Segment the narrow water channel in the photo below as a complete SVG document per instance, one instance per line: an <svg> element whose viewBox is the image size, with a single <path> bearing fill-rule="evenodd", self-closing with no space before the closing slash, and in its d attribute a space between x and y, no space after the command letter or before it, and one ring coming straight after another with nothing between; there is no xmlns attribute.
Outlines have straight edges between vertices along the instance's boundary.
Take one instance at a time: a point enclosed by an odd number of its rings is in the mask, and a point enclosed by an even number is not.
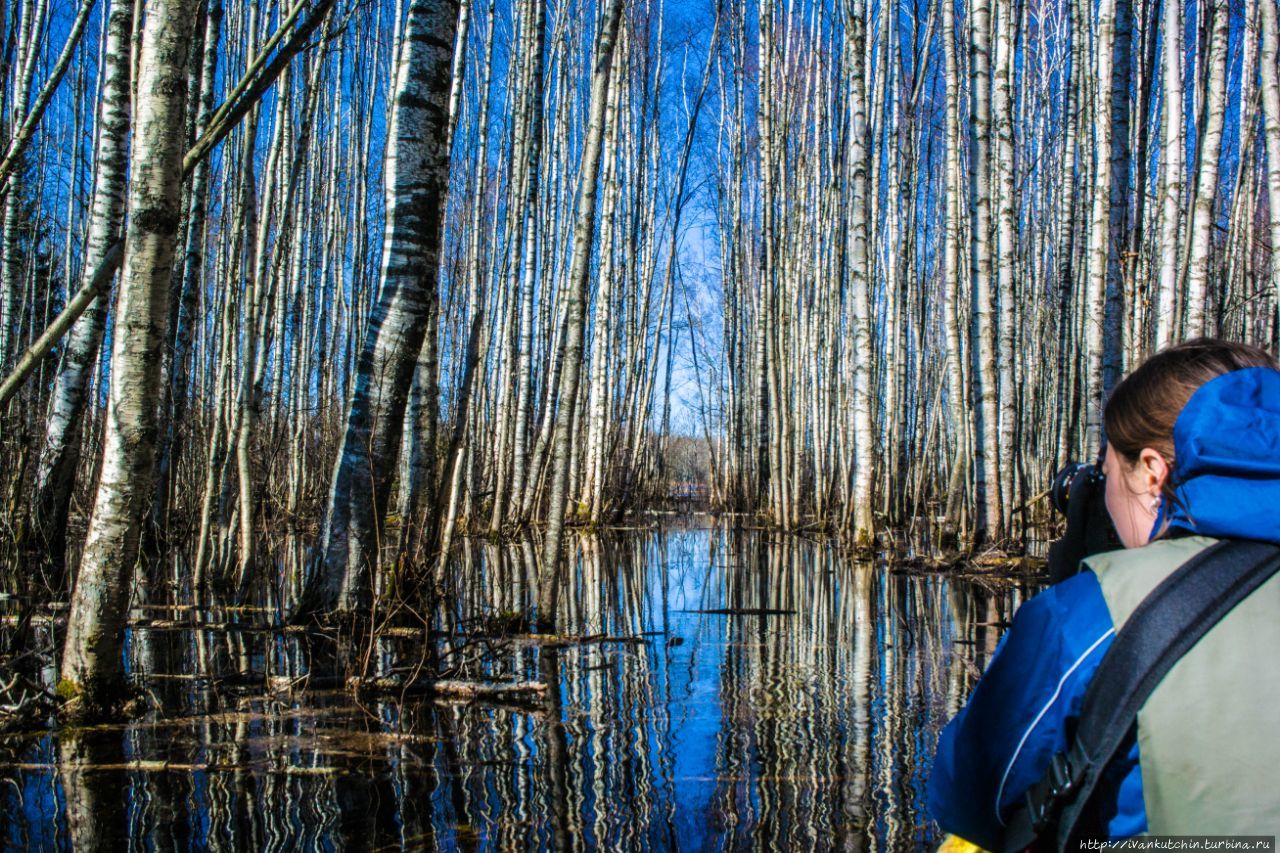
<svg viewBox="0 0 1280 853"><path fill-rule="evenodd" d="M470 642L449 658L491 676L545 680L548 700L524 707L421 699L359 702L339 689L283 689L310 667L311 642L280 631L176 630L169 623L133 630L130 656L160 708L127 725L0 738L0 792L4 847L25 850L348 849L426 848L472 850L926 849L939 839L925 809L925 783L938 731L966 696L1026 588L1011 582L974 583L892 571L883 564L853 562L825 543L726 528L671 527L582 538L562 621L588 641L551 645L526 640ZM456 619L499 623L521 610L530 593L534 547L467 541L460 547L454 573L461 586ZM205 616L234 624L243 617L230 610Z"/></svg>

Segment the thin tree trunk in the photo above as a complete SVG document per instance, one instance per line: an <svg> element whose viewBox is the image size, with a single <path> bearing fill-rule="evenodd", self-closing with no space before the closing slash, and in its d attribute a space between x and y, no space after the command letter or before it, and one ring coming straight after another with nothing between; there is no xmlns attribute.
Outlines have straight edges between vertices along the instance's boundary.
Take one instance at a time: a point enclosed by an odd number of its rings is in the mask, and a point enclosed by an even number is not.
<svg viewBox="0 0 1280 853"><path fill-rule="evenodd" d="M65 559L67 516L79 458L81 425L84 419L89 381L95 369L107 318L107 300L96 298L72 328L57 374L37 472L35 501L36 521L56 573L60 573ZM106 65L103 72L98 138L95 153L96 173L83 269L82 288L92 285L92 276L119 238L123 226L131 89L128 46L133 36L132 0L115 0L107 20Z"/></svg>
<svg viewBox="0 0 1280 853"><path fill-rule="evenodd" d="M555 412L551 479L542 564L539 571L538 624L545 631L555 626L559 589L558 576L567 500L573 422L582 365L585 305L595 227L596 193L607 105L611 98L609 83L623 0L610 0L595 47L588 122L577 195L572 257L567 283L567 326L563 370L560 380L559 405Z"/></svg>
<svg viewBox="0 0 1280 853"><path fill-rule="evenodd" d="M1113 60L1112 46L1115 30L1115 0L1100 0L1095 23L1096 71L1094 75L1093 98L1094 169L1091 183L1092 193L1086 295L1086 355L1087 361L1086 452L1090 453L1098 447L1101 439L1101 417L1103 398L1103 375L1107 278L1111 231L1111 107Z"/></svg>
<svg viewBox="0 0 1280 853"><path fill-rule="evenodd" d="M1194 337L1211 332L1207 310L1215 220L1220 155L1224 131L1227 95L1227 55L1229 28L1229 7L1223 0L1212 0L1212 31L1209 48L1204 129L1200 143L1197 147L1198 166L1189 243L1189 263L1187 273L1187 335ZM1275 0L1263 0L1265 5Z"/></svg>
<svg viewBox="0 0 1280 853"><path fill-rule="evenodd" d="M1278 25L1276 3L1271 0L1259 0L1262 10L1261 59L1259 72L1263 97L1264 133L1266 152L1266 176L1269 216L1270 278L1273 293L1280 294L1280 29Z"/></svg>
<svg viewBox="0 0 1280 853"><path fill-rule="evenodd" d="M1161 158L1163 165L1161 197L1161 223L1158 247L1159 261L1158 283L1159 293L1156 327L1157 348L1163 348L1174 341L1176 333L1176 291L1178 280L1178 264L1181 254L1178 242L1181 200L1183 157L1182 18L1180 0L1163 0L1163 136Z"/></svg>
<svg viewBox="0 0 1280 853"><path fill-rule="evenodd" d="M943 277L941 283L944 289L943 300L944 325L947 344L947 369L948 393L956 439L951 482L948 489L947 518L954 521L963 498L961 486L968 463L967 405L963 372L964 358L958 300L962 277L960 256L963 230L962 215L962 181L960 159L961 134L960 125L960 84L956 37L954 3L942 0L946 98L946 173Z"/></svg>
<svg viewBox="0 0 1280 853"><path fill-rule="evenodd" d="M996 129L996 153L993 161L998 202L996 213L996 289L1000 302L998 347L999 385L998 476L1002 501L1001 530L1009 534L1014 495L1018 406L1016 394L1015 370L1019 367L1015 346L1016 212L1014 161L1014 107L1012 91L1014 76L1014 4L1008 0L996 0L996 48L992 92L992 103Z"/></svg>
<svg viewBox="0 0 1280 853"><path fill-rule="evenodd" d="M480 341L485 321L487 296L484 289L484 265L481 254L481 236L488 184L488 129L495 12L495 0L490 0L486 17L486 35L482 66L482 75L477 136L479 141L477 189L473 204L469 236L468 305L472 312L463 359L463 374L442 483L446 489L443 522L439 522L439 508L433 514L432 536L439 536L440 545L435 572L435 583L441 585L451 547L462 488L463 458L477 371L480 359Z"/></svg>
<svg viewBox="0 0 1280 853"><path fill-rule="evenodd" d="M1104 401L1121 376L1124 364L1125 313L1133 283L1125 280L1125 266L1123 254L1129 245L1128 212L1130 193L1129 173L1131 158L1130 131L1130 101L1133 16L1131 0L1115 0L1115 21L1112 54L1110 109L1111 138L1109 143L1111 163L1110 216L1105 310L1103 338L1102 395Z"/></svg>
<svg viewBox="0 0 1280 853"><path fill-rule="evenodd" d="M863 0L850 0L846 25L853 30L848 37L851 49L848 63L849 78L850 122L847 154L852 186L849 238L849 286L851 295L854 366L853 385L853 410L855 453L853 483L853 538L861 548L874 545L875 527L873 514L874 500L875 431L872 420L871 381L873 354L871 325L867 187L870 157L866 126L866 92L865 65L861 55L865 45L864 20L867 8Z"/></svg>
<svg viewBox="0 0 1280 853"><path fill-rule="evenodd" d="M991 95L990 62L991 0L973 0L971 14L970 95L972 100L970 178L972 229L971 281L977 335L974 371L978 394L978 422L979 440L974 443L974 470L977 506L979 510L978 526L988 540L997 541L1003 537L1003 514L999 465L999 388L996 364L996 321L993 298L997 287L992 274L992 232L990 166Z"/></svg>
<svg viewBox="0 0 1280 853"><path fill-rule="evenodd" d="M513 440L513 472L508 520L516 522L524 520L526 506L531 504L534 490L531 457L528 449L533 387L533 317L537 259L537 239L541 231L537 206L543 143L543 84L546 0L529 0L533 16L531 24L529 95L525 123L527 138L521 145L527 159L522 158L524 196L520 210L519 311L518 363L515 378L517 394ZM499 508L495 505L495 523Z"/></svg>
<svg viewBox="0 0 1280 853"><path fill-rule="evenodd" d="M168 362L171 377L166 386L165 430L158 459L156 499L152 517L162 537L168 526L168 508L172 499L174 459L181 456L188 401L189 364L198 319L197 314L205 258L205 231L208 204L209 162L203 157L192 169L188 196L185 250L175 273L177 284L176 328L172 330L172 353ZM199 105L193 130L197 139L203 134L211 118L223 11L222 0L211 0L206 16L203 58L200 75Z"/></svg>

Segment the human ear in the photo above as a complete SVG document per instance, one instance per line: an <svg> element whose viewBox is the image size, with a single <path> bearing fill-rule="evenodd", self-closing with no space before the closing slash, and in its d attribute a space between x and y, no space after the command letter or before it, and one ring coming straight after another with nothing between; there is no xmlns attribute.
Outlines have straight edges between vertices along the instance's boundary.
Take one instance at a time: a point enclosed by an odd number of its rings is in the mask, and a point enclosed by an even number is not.
<svg viewBox="0 0 1280 853"><path fill-rule="evenodd" d="M1152 448L1146 447L1139 452L1138 467L1142 480L1142 485L1146 491L1154 497L1159 497L1163 491L1170 472L1168 463L1160 453Z"/></svg>

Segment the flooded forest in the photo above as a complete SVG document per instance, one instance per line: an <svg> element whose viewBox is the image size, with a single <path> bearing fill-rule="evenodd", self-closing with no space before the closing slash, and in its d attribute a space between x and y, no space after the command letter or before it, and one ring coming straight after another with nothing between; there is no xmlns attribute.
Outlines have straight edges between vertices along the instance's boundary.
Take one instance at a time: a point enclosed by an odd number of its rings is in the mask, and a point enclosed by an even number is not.
<svg viewBox="0 0 1280 853"><path fill-rule="evenodd" d="M0 846L6 849L930 849L940 837L923 804L937 733L964 701L1020 602L1040 588L1045 545L1061 527L1046 495L1055 470L1099 453L1103 401L1125 371L1166 344L1206 335L1280 345L1280 13L1276 0L5 0L0 9Z"/></svg>

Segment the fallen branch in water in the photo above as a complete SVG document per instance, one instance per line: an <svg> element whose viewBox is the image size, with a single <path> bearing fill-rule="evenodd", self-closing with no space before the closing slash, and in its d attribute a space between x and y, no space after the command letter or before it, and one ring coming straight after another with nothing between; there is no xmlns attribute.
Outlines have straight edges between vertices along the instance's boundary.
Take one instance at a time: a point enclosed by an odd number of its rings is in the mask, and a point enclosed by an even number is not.
<svg viewBox="0 0 1280 853"><path fill-rule="evenodd" d="M788 609L758 608L717 608L713 609L703 609L685 610L680 612L716 615L749 616L795 615L796 611Z"/></svg>
<svg viewBox="0 0 1280 853"><path fill-rule="evenodd" d="M26 763L0 764L0 769L10 769L32 772L56 772L60 770L134 772L245 772L273 775L302 776L326 776L338 774L338 768L320 766L316 767L296 766L265 767L261 768L239 764L195 763L181 763L153 760L136 760L116 763L65 763L61 764L41 763Z"/></svg>
<svg viewBox="0 0 1280 853"><path fill-rule="evenodd" d="M410 681L397 675L370 678L352 677L347 680L347 688L360 693L396 693L404 695L433 695L473 701L512 702L531 702L540 701L546 696L547 684L540 682L490 682L447 679L442 680L422 679Z"/></svg>
<svg viewBox="0 0 1280 853"><path fill-rule="evenodd" d="M194 622L178 619L156 619L144 617L129 620L128 627L135 630L174 631L196 630L200 631L281 634L317 634L322 633L311 627L304 625L272 625L247 622ZM65 613L37 614L28 618L32 626L53 626L65 624L67 617ZM0 616L0 625L10 626L18 624L19 617L10 615Z"/></svg>
<svg viewBox="0 0 1280 853"><path fill-rule="evenodd" d="M626 636L611 636L599 634L584 636L579 636L556 634L528 634L496 635L492 639L504 639L528 644L557 645L562 646L615 643L630 644L644 644L644 637Z"/></svg>
<svg viewBox="0 0 1280 853"><path fill-rule="evenodd" d="M141 611L149 610L179 612L202 611L240 613L266 613L273 614L277 611L273 608L247 605L221 605L163 604L135 604L130 609Z"/></svg>

